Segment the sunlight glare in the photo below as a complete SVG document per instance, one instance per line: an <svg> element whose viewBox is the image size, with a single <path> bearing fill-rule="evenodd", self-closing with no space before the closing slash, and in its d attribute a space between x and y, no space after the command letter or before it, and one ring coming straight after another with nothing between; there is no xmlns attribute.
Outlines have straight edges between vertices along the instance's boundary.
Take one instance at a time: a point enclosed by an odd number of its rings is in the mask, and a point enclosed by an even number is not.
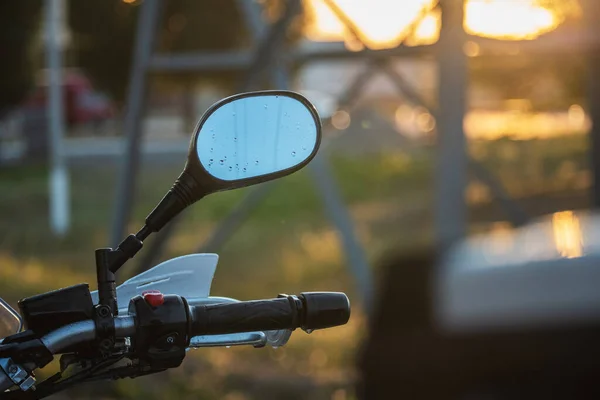
<svg viewBox="0 0 600 400"><path fill-rule="evenodd" d="M354 24L358 31L359 38L371 49L378 49L394 47L402 43L409 46L433 44L438 40L441 23L441 13L435 0L332 0ZM466 0L465 5L464 27L468 34L491 38L507 40L531 40L556 29L568 16L579 16L581 12L579 0L559 0L555 1L527 0L514 1L498 0ZM310 18L306 31L307 38L314 41L343 41L348 43L352 35L323 0L305 0Z"/></svg>
<svg viewBox="0 0 600 400"><path fill-rule="evenodd" d="M555 245L558 252L562 257L569 258L573 258L582 256L583 238L579 218L571 211L564 211L553 214L552 221Z"/></svg>
<svg viewBox="0 0 600 400"><path fill-rule="evenodd" d="M465 7L465 31L470 34L503 39L517 40L532 39L544 33L554 30L562 22L552 10L537 5L534 0L516 2L496 1L469 1Z"/></svg>

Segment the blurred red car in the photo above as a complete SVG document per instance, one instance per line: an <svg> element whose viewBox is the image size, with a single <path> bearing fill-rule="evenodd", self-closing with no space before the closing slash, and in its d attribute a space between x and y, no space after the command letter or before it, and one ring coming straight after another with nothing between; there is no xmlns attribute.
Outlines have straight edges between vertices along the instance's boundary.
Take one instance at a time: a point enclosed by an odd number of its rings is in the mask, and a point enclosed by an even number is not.
<svg viewBox="0 0 600 400"><path fill-rule="evenodd" d="M65 121L70 126L92 122L97 123L114 118L116 113L115 107L108 97L94 89L90 80L77 70L66 70L63 75L64 103ZM25 103L25 108L33 108L46 107L48 94L47 79L47 71L42 71L38 80L35 90L27 99Z"/></svg>

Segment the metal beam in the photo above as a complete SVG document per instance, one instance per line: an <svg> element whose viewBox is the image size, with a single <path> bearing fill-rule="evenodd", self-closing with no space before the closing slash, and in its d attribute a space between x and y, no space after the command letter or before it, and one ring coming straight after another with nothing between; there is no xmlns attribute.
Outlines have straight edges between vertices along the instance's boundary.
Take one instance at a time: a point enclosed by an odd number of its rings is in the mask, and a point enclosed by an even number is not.
<svg viewBox="0 0 600 400"><path fill-rule="evenodd" d="M199 247L199 252L216 252L220 250L233 234L250 215L251 213L274 187L277 182L267 182L249 190L248 194L227 216L212 233L210 237Z"/></svg>
<svg viewBox="0 0 600 400"><path fill-rule="evenodd" d="M246 50L210 52L192 52L181 54L154 54L149 63L150 69L154 71L181 72L194 71L236 70L244 70L249 68L253 60L253 52ZM343 43L334 42L332 43L313 43L310 49L299 49L291 50L287 55L279 55L278 58L283 61L300 65L310 62L323 60L376 59L384 59L392 56L397 57L405 56L410 57L431 55L436 45L410 47L402 46L393 49L377 50L368 49L357 52L352 52L346 49Z"/></svg>
<svg viewBox="0 0 600 400"><path fill-rule="evenodd" d="M253 39L254 43L258 43L261 39L263 35L267 30L267 25L263 19L262 16L263 9L259 2L244 0L236 0L237 4L243 15L249 32Z"/></svg>
<svg viewBox="0 0 600 400"><path fill-rule="evenodd" d="M365 253L356 236L351 217L346 208L342 205L344 204L326 158L326 154L322 151L313 160L309 166L312 176L325 207L328 216L337 230L344 252L357 286L358 291L362 299L367 315L371 314L373 295L373 289L374 285L371 270Z"/></svg>
<svg viewBox="0 0 600 400"><path fill-rule="evenodd" d="M292 61L301 65L308 62L336 60L354 60L377 59L383 59L391 57L414 57L433 55L437 46L438 45L418 46L411 47L402 45L392 49L372 50L367 48L359 51L349 51L342 42L324 42L322 43L313 43L310 49L299 47L296 51L291 54Z"/></svg>
<svg viewBox="0 0 600 400"><path fill-rule="evenodd" d="M204 51L199 53L195 52L180 54L154 54L149 61L149 69L156 71L181 72L193 71L196 72L226 70L235 70L246 69L250 65L253 56L251 51L243 50L211 52Z"/></svg>
<svg viewBox="0 0 600 400"><path fill-rule="evenodd" d="M499 202L507 214L514 226L520 226L526 224L530 219L527 213L512 199L503 186L482 164L472 158L467 154L469 168L477 180L485 184L490 189L493 194L495 199ZM394 83L398 91L414 104L425 108L432 114L436 121L439 121L439 114L437 110L426 102L404 77L387 62L380 62L376 64Z"/></svg>
<svg viewBox="0 0 600 400"><path fill-rule="evenodd" d="M442 12L442 23L438 55L439 68L438 129L438 154L435 173L437 189L435 199L434 214L436 241L439 250L444 251L447 247L465 236L467 232L467 208L464 195L467 183L467 164L466 141L463 129L463 120L466 108L467 70L467 62L462 48L466 36L463 29L463 8L460 2L453 0L445 0L441 2Z"/></svg>
<svg viewBox="0 0 600 400"><path fill-rule="evenodd" d="M255 42L255 43L264 43L265 37L269 32L262 16L262 8L258 2L243 0L237 0L240 7L243 10L246 22ZM275 47L282 49L278 53L276 63L270 70L272 82L280 89L289 84L288 68L289 58L287 54L288 50L282 48L282 43ZM301 3L295 0L288 7L293 7L287 12L292 14L288 17L290 23L292 16L300 12Z"/></svg>
<svg viewBox="0 0 600 400"><path fill-rule="evenodd" d="M497 53L503 56L507 54L514 54L515 47L518 47L520 54L545 55L555 55L580 54L597 48L600 44L600 38L596 31L596 27L592 25L587 27L561 27L555 31L546 34L539 37L534 40L525 40L516 42L508 40L500 40L475 36L467 36L468 40L474 42L479 45L482 53Z"/></svg>
<svg viewBox="0 0 600 400"><path fill-rule="evenodd" d="M473 173L474 177L489 188L493 195L493 198L497 200L505 212L512 225L516 227L522 226L530 222L531 219L527 212L512 198L510 196L501 183L484 165L469 157L468 160L468 168Z"/></svg>
<svg viewBox="0 0 600 400"><path fill-rule="evenodd" d="M259 82L265 72L269 72L271 80L279 80L273 83L281 89L288 86L288 79L287 74L278 74L276 71L282 69L278 66L279 56L285 52L285 45L286 33L291 22L301 10L301 4L299 0L288 0L287 5L283 14L276 22L272 24L269 30L265 32L254 32L259 39L259 43L256 49L251 63L242 82L242 87L246 88L251 87L253 83ZM253 19L257 17L252 15Z"/></svg>
<svg viewBox="0 0 600 400"><path fill-rule="evenodd" d="M558 54L579 54L583 52L591 51L600 44L600 37L589 32L575 33L561 31L549 34L532 41L522 41L516 42L490 39L473 36L465 36L471 41L479 45L482 53L487 57L509 57L517 47L520 54L531 54L539 56L554 56ZM435 56L441 47L439 42L431 45L417 46L409 46L401 45L392 49L349 51L342 42L312 42L310 48L301 44L287 55L280 57L290 63L298 65L317 61L346 60L363 60L368 59L381 60L393 57L420 57ZM252 52L245 50L235 50L218 52L193 52L185 54L158 54L152 57L150 64L151 69L157 71L184 72L189 71L240 70L247 69L252 61Z"/></svg>
<svg viewBox="0 0 600 400"><path fill-rule="evenodd" d="M125 233L125 228L129 220L136 183L135 179L139 162L139 146L142 133L142 117L147 84L147 68L154 45L160 11L160 0L146 0L141 6L136 35L135 46L131 71L130 84L127 97L127 105L124 124L124 129L127 139L126 148L127 156L123 159L120 170L116 195L114 219L112 224L111 241L115 246L121 241Z"/></svg>
<svg viewBox="0 0 600 400"><path fill-rule="evenodd" d="M591 169L593 180L591 198L593 207L600 210L600 46L596 46L588 53L587 89L588 109L592 122L592 127L590 132L591 162ZM596 35L600 35L600 8L597 4L597 0L586 0L584 4L585 25L590 29L596 30Z"/></svg>
<svg viewBox="0 0 600 400"><path fill-rule="evenodd" d="M521 41L499 40L464 34L464 39L475 43L480 47L481 53L487 56L509 57L517 47L520 54L529 54L541 56L551 56L559 54L577 54L592 50L600 45L600 37L591 29L565 30L568 28L562 28L558 31L550 33L530 41ZM349 51L342 42L333 42L313 43L310 48L299 47L292 55L292 61L301 64L308 62L325 60L374 59L384 59L392 57L414 57L433 56L442 50L443 39L432 45L408 46L402 44L395 48L389 49L374 50L366 48L359 51Z"/></svg>

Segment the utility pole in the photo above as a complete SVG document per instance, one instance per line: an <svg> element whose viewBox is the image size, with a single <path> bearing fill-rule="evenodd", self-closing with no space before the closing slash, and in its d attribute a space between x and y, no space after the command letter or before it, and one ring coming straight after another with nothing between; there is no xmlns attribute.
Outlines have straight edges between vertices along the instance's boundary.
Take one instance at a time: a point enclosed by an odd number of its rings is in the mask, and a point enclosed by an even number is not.
<svg viewBox="0 0 600 400"><path fill-rule="evenodd" d="M65 0L47 0L45 9L46 15L45 27L46 31L46 60L48 72L48 102L47 107L50 139L51 163L49 180L50 214L50 225L54 234L64 236L68 231L70 222L69 213L70 209L69 198L69 178L63 150L63 137L65 129L64 123L62 71L62 52L65 41L64 30Z"/></svg>

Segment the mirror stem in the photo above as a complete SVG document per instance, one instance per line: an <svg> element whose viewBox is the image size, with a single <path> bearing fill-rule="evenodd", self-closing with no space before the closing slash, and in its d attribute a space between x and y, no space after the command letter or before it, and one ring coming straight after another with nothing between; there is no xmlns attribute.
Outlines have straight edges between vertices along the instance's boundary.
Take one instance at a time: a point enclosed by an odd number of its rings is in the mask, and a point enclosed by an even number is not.
<svg viewBox="0 0 600 400"><path fill-rule="evenodd" d="M184 209L195 202L204 197L205 193L202 192L201 187L193 176L188 172L186 167L172 187L156 207L147 217L145 221L146 226L139 232L145 234L145 229L156 233Z"/></svg>
<svg viewBox="0 0 600 400"><path fill-rule="evenodd" d="M118 315L115 280L115 274L121 266L136 254L143 247L143 241L152 233L158 231L185 208L204 196L196 180L185 169L173 186L157 206L148 216L143 227L135 234L130 235L118 245L116 249L108 248L96 249L96 263L99 303L110 307L114 315Z"/></svg>
<svg viewBox="0 0 600 400"><path fill-rule="evenodd" d="M137 239L141 241L145 240L152 232L152 230L146 225L145 224L136 235Z"/></svg>

